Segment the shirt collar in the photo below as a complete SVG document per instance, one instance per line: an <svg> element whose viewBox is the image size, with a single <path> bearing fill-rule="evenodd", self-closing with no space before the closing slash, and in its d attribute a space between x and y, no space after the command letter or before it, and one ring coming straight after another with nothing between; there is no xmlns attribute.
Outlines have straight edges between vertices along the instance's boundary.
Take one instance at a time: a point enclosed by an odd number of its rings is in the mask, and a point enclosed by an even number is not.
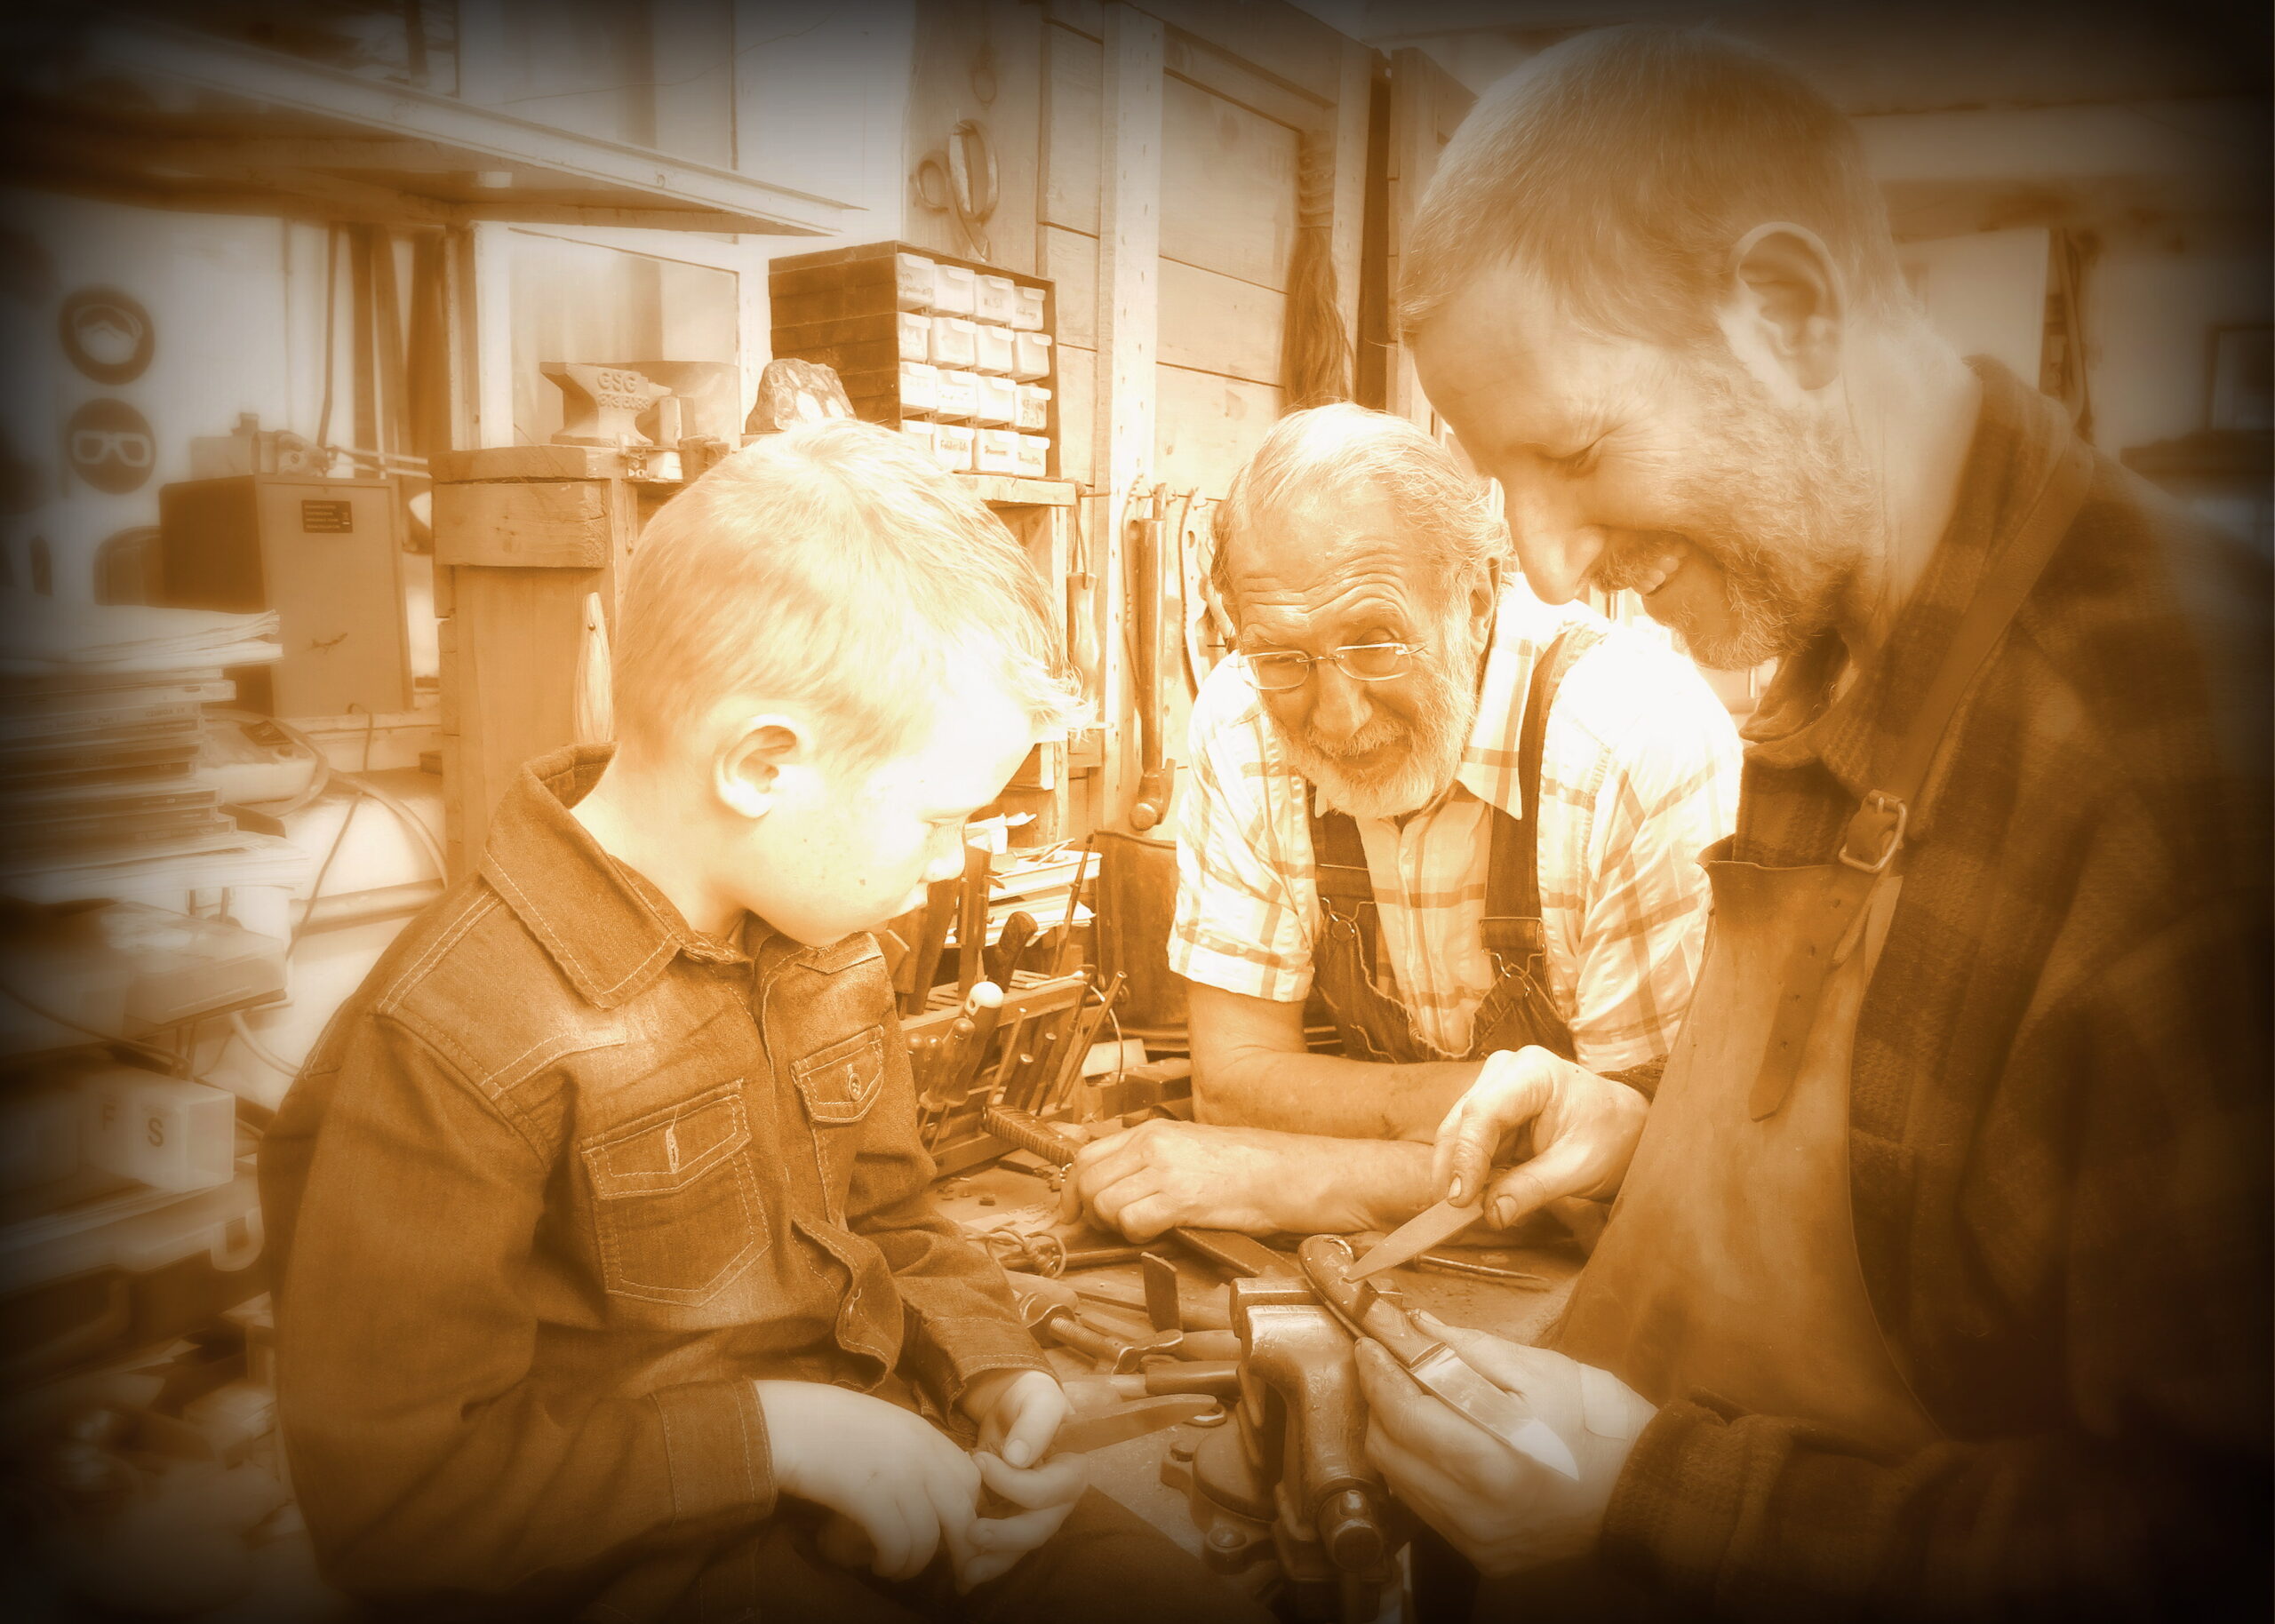
<svg viewBox="0 0 2275 1624"><path fill-rule="evenodd" d="M1877 659L1858 670L1844 692L1835 692L1848 663L1845 645L1831 628L1804 649L1784 659L1754 714L1741 730L1750 762L1787 768L1819 760L1851 795L1860 798L1875 789L1876 766L1908 728L1988 564L2020 525L2048 462L2063 447L2061 408L1994 361L1979 357L1968 361L1983 382L1980 410L1952 520Z"/></svg>
<svg viewBox="0 0 2275 1624"><path fill-rule="evenodd" d="M601 1008L615 1008L642 993L680 953L704 963L740 962L746 955L696 931L653 884L611 857L568 811L598 782L613 752L613 745L571 746L531 761L516 776L493 815L481 872L582 997Z"/></svg>

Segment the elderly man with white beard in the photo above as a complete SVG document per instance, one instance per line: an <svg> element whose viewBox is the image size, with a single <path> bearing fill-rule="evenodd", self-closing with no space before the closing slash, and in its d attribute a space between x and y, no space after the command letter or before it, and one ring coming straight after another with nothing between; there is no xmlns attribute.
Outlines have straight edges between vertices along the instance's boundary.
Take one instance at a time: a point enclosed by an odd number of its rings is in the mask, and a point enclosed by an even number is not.
<svg viewBox="0 0 2275 1624"><path fill-rule="evenodd" d="M1221 507L1216 576L1239 640L1195 702L1169 966L1188 982L1195 1123L1153 1122L1086 1147L1074 1175L1092 1214L1139 1241L1181 1224L1265 1232L1388 1229L1433 1202L1432 1135L1482 1072L1558 1102L1524 1182L1497 1186L1489 1215L1505 1227L1554 1199L1608 1196L1616 1176L1596 1149L1627 1143L1688 1007L1705 919L1698 852L1728 832L1736 792L1736 738L1728 712L1688 660L1577 603L1551 608L1526 588L1487 489L1447 450L1405 420L1340 404L1294 413L1275 426ZM1341 1056L1307 1051L1304 1008L1315 987L1343 1035Z"/></svg>

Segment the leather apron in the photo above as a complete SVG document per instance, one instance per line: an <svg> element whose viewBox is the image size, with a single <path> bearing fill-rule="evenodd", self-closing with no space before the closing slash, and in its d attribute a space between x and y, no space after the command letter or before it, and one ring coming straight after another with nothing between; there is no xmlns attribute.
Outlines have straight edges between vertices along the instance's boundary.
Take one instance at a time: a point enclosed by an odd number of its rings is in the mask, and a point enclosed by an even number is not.
<svg viewBox="0 0 2275 1624"><path fill-rule="evenodd" d="M1713 904L1704 967L1687 1019L1607 1227L1550 1342L1580 1362L1608 1369L1656 1405L1702 1392L1750 1413L1805 1419L1891 1453L1913 1451L1941 1436L1879 1325L1856 1251L1848 1159L1850 1062L1858 1016L1900 890L1906 837L1952 717L2074 517L2091 473L2090 455L2064 428L2047 475L2016 536L1989 567L1906 736L1873 765L1873 783L1832 864L1778 870L1728 860L1728 841L1707 854Z"/></svg>
<svg viewBox="0 0 2275 1624"><path fill-rule="evenodd" d="M1310 824L1322 925L1313 953L1315 994L1339 1031L1345 1056L1371 1062L1404 1063L1448 1059L1480 1059L1491 1053L1539 1044L1569 1059L1575 1055L1571 1033L1549 995L1537 872L1538 800L1546 725L1561 683L1578 660L1603 639L1601 629L1581 625L1564 631L1543 654L1531 674L1518 744L1521 819L1487 803L1490 842L1481 943L1496 968L1496 979L1473 1016L1470 1047L1462 1055L1442 1053L1416 1033L1405 1005L1381 983L1377 972L1378 916L1371 876L1357 824L1347 813L1315 812Z"/></svg>

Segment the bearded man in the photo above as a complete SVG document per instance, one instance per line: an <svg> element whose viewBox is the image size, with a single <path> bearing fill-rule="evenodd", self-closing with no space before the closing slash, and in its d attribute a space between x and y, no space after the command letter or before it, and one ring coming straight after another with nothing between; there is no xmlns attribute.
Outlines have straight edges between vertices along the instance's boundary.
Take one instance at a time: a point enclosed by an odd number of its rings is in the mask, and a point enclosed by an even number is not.
<svg viewBox="0 0 2275 1624"><path fill-rule="evenodd" d="M1184 1224L1262 1232L1390 1228L1432 1202L1431 1136L1489 1064L1519 1087L1556 1073L1572 1117L1638 1118L1688 1003L1704 921L1699 851L1728 830L1737 747L1728 712L1689 661L1576 603L1551 609L1509 569L1509 537L1484 485L1406 420L1339 404L1295 413L1277 424L1221 507L1216 575L1238 632L1238 650L1209 677L1193 711L1170 967L1187 980L1196 1123L1155 1122L1086 1147L1074 1175L1093 1214L1138 1240ZM1604 1168L1543 1158L1533 1188L1503 1186L1493 1215L1505 1226L1549 1199L1609 1193ZM1341 1056L1308 1052L1303 1012L1315 987L1343 1035ZM1624 1142L1605 1133L1569 1138L1571 1150Z"/></svg>
<svg viewBox="0 0 2275 1624"><path fill-rule="evenodd" d="M1496 1580L1490 1616L1621 1617L1610 1587L1659 1617L1901 1618L2267 1617L2270 1485L2268 560L2182 511L2079 439L2062 409L1992 362L1965 362L1936 335L1908 293L1856 131L1813 89L1748 49L1698 33L1631 28L1581 36L1543 53L1481 100L1448 148L1409 237L1401 315L1428 397L1505 492L1525 574L1544 600L1628 585L1704 660L1784 663L1752 721L1736 835L1709 856L1715 910L1693 1010L1647 1114L1573 1116L1563 1071L1527 1092L1486 1076L1449 1120L1440 1167L1464 1201L1499 1188L1487 1170L1526 1128L1533 1158L1620 1168L1618 1202L1547 1348L1449 1331L1461 1356L1526 1398L1578 1457L1577 1482L1517 1455L1421 1389L1372 1341L1357 1344L1374 1457L1396 1492Z"/></svg>

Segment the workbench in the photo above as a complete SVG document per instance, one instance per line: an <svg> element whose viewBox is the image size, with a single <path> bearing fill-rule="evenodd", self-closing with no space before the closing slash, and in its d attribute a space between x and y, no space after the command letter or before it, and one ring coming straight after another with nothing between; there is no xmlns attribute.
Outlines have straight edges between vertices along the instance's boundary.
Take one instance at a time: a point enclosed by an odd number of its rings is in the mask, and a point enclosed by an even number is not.
<svg viewBox="0 0 2275 1624"><path fill-rule="evenodd" d="M1427 1311L1449 1324L1480 1329L1524 1344L1538 1341L1561 1310L1585 1260L1569 1246L1505 1246L1483 1245L1463 1248L1482 1263L1540 1276L1548 1285L1540 1290L1414 1268L1397 1269L1385 1279L1401 1294L1405 1306ZM1188 1508L1186 1493L1162 1482L1164 1458L1185 1428L1179 1428L1098 1449L1089 1455L1091 1485L1146 1520L1189 1552L1201 1556L1204 1539ZM970 1232L1042 1224L1056 1212L1060 1198L1040 1175L1000 1162L938 1180L935 1190L942 1210ZM1224 1293L1229 1276L1166 1235L1147 1248L1172 1258L1185 1293ZM1133 1262L1109 1264L1066 1277L1135 1297L1142 1294L1142 1268ZM1055 1346L1047 1354L1062 1380L1074 1381L1094 1373L1091 1360ZM1098 1232L1093 1244L1103 1246L1125 1245L1120 1236Z"/></svg>

